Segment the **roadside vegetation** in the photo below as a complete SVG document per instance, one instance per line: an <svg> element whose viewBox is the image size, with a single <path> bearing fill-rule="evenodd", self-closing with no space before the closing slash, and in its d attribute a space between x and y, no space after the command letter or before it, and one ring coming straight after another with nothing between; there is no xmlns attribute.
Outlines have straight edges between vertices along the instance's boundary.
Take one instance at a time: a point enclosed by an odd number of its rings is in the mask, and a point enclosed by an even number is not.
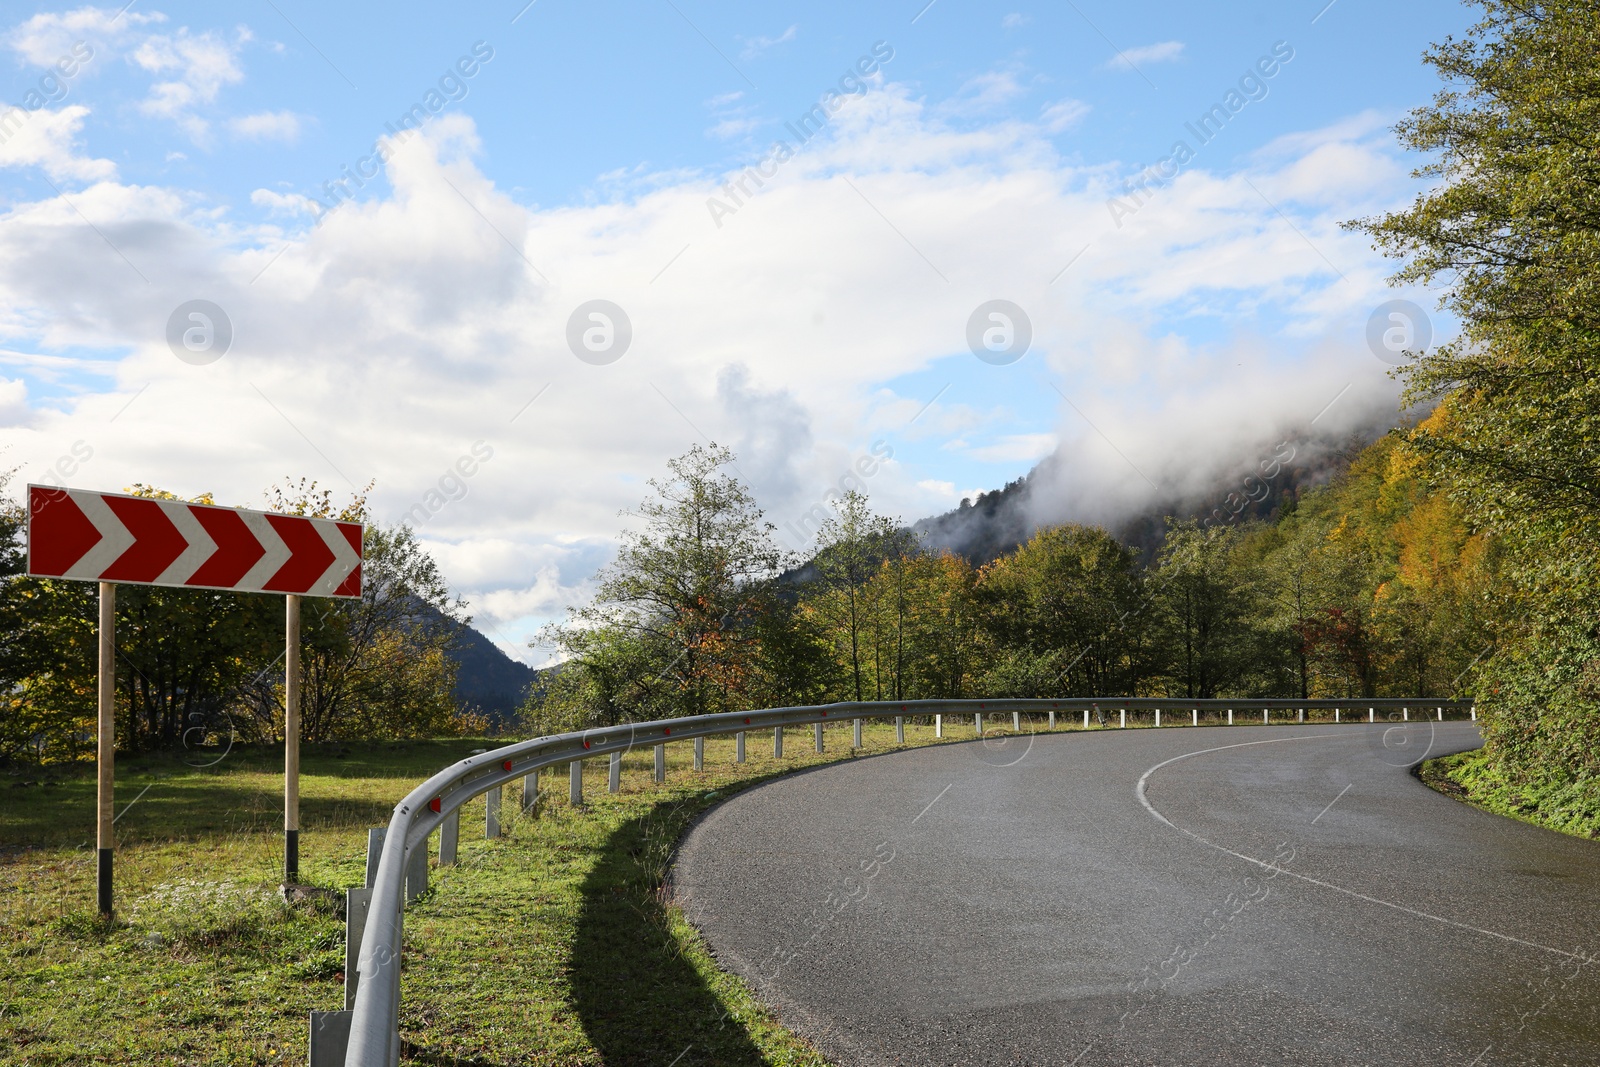
<svg viewBox="0 0 1600 1067"><path fill-rule="evenodd" d="M118 785L117 917L108 923L94 914L93 767L67 763L7 784L0 839L0 1065L136 1064L253 1065L304 1063L308 1011L342 1008L344 929L336 890L363 883L366 828L386 823L391 806L420 779L491 741L459 740L307 745L303 761L303 891L287 904L281 891L281 752L243 745L214 767L196 768L168 754L128 762ZM682 1052L679 1067L738 1064L814 1065L822 1058L787 1031L742 981L723 972L661 889L673 849L693 818L728 792L793 769L851 757L849 723L829 730L826 755L813 753L809 729L793 732L781 761L752 736L747 764L735 765L732 739L708 740L705 772L694 772L690 744L669 745L667 783L655 785L649 748L625 757L621 793L606 794L602 760L591 764L584 811L568 806L565 768L546 779L540 815L522 816L515 794L503 806L504 838L484 841L482 800L464 809L459 866L433 870L433 888L406 912L402 1027L407 1064L666 1064ZM870 725L863 753L894 749L893 726ZM932 743L932 727L913 724L908 741Z"/></svg>

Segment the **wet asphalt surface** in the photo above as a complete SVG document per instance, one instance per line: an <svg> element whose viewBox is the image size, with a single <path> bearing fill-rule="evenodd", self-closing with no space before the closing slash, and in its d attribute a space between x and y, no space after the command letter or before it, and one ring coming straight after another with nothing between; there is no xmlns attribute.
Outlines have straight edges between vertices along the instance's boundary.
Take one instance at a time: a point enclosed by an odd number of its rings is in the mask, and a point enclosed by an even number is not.
<svg viewBox="0 0 1600 1067"><path fill-rule="evenodd" d="M736 795L709 813L682 843L672 890L719 958L837 1064L1042 1064L1105 1065L1340 1064L1516 1065L1600 1064L1600 845L1484 813L1431 791L1407 772L1412 761L1478 746L1471 723L1103 731L994 740L905 751L800 773Z"/></svg>

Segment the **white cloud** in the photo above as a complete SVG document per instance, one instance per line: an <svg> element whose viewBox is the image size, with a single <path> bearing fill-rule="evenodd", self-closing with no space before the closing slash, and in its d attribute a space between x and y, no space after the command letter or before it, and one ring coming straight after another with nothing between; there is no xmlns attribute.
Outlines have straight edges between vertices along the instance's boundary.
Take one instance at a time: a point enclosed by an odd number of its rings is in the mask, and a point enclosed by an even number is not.
<svg viewBox="0 0 1600 1067"><path fill-rule="evenodd" d="M1050 133L1060 133L1076 124L1079 119L1088 114L1091 109L1087 103L1074 99L1067 99L1044 107L1041 116L1041 123Z"/></svg>
<svg viewBox="0 0 1600 1067"><path fill-rule="evenodd" d="M751 117L731 117L720 120L706 131L707 136L719 139L728 140L742 136L759 128L762 124L758 119Z"/></svg>
<svg viewBox="0 0 1600 1067"><path fill-rule="evenodd" d="M796 38L798 30L798 24L792 24L782 34L776 37L759 36L754 38L735 37L744 45L741 55L741 60L752 60L776 45L792 41Z"/></svg>
<svg viewBox="0 0 1600 1067"><path fill-rule="evenodd" d="M266 209L271 215L293 217L301 216L314 218L320 210L316 202L309 197L298 194L284 194L264 189L253 190L250 197L252 203Z"/></svg>
<svg viewBox="0 0 1600 1067"><path fill-rule="evenodd" d="M965 349L965 322L976 305L1001 294L1028 309L1035 333L1021 388L1062 391L1155 480L1227 463L1280 422L1308 419L1349 381L1356 384L1323 423L1361 414L1393 397L1393 384L1359 339L1370 308L1387 297L1385 263L1337 220L1389 206L1334 175L1302 174L1296 154L1252 163L1250 182L1294 219L1292 228L1237 175L1205 171L1203 157L1116 228L1105 207L1119 174L1066 162L1037 126L1008 120L955 130L900 84L850 100L829 126L718 227L706 208L725 176L668 176L611 200L547 209L521 205L477 168L478 131L466 115L444 116L397 148L379 192L286 237L275 227L197 214L186 191L102 182L72 197L15 204L0 218L0 344L45 352L110 351L114 386L36 408L33 427L6 433L20 460L53 460L63 439L95 447L94 483L114 487L141 480L246 505L290 471L345 489L378 479L372 503L381 521L396 521L475 440L496 454L422 531L454 581L513 639L577 598L613 543L620 510L636 505L667 458L706 438L732 443L758 498L777 522L803 514L878 437L909 453L908 424L923 403L885 400L884 384ZM1126 506L1149 489L1065 403L1057 436L1074 464L1057 497L1071 507ZM171 310L196 297L222 305L235 327L233 350L206 368L179 362L162 339ZM567 320L580 303L600 297L622 305L633 323L632 348L610 366L582 364L566 347ZM951 505L945 471L920 469L899 454L868 483L879 508L911 519ZM1014 426L1002 440L965 427L991 405L951 390L910 429L951 419L950 433L1022 457L1045 447L1044 427ZM1150 322L1189 319L1238 323L1239 341L1204 343L1148 334ZM1383 168L1393 157L1361 137L1325 136L1312 150ZM251 199L265 211L293 210L289 196L260 189ZM1257 320L1274 322L1269 343L1249 332ZM140 282L110 241L150 280Z"/></svg>
<svg viewBox="0 0 1600 1067"><path fill-rule="evenodd" d="M301 121L297 115L288 111L263 112L231 119L228 123L229 128L236 137L247 140L276 141L292 144L298 140L301 130Z"/></svg>
<svg viewBox="0 0 1600 1067"><path fill-rule="evenodd" d="M27 401L27 386L24 380L16 380L0 377L0 428L19 427L31 421L34 414Z"/></svg>
<svg viewBox="0 0 1600 1067"><path fill-rule="evenodd" d="M1025 94L1026 90L1013 72L1006 70L999 70L984 73L969 79L962 86L954 98L945 105L945 110L953 114L979 114L991 111Z"/></svg>
<svg viewBox="0 0 1600 1067"><path fill-rule="evenodd" d="M999 463L1034 462L1051 453L1057 446L1056 434L1051 433L1008 434L991 444L968 449L970 456L983 462Z"/></svg>
<svg viewBox="0 0 1600 1067"><path fill-rule="evenodd" d="M0 110L0 133L7 134L0 141L0 167L39 166L54 180L100 181L114 178L118 170L112 160L91 158L77 153L75 146L84 120L90 110L80 104L56 110L44 109L29 111L20 108L9 111Z"/></svg>
<svg viewBox="0 0 1600 1067"><path fill-rule="evenodd" d="M28 63L40 67L54 66L62 57L72 53L73 45L81 41L94 48L122 41L135 32L138 26L163 23L167 18L164 14L152 12L147 13L123 8L99 8L86 6L69 12L36 14L4 34L4 43Z"/></svg>
<svg viewBox="0 0 1600 1067"><path fill-rule="evenodd" d="M1104 69L1121 69L1126 70L1140 66L1175 61L1182 57L1186 44L1179 41L1166 41L1123 50L1104 64Z"/></svg>
<svg viewBox="0 0 1600 1067"><path fill-rule="evenodd" d="M223 86L243 82L244 76L237 59L239 50L249 38L247 31L240 31L232 44L211 31L193 35L185 26L174 35L150 35L132 54L133 61L144 70L170 79L153 83L147 98L138 105L142 114L174 120L196 140L204 139L209 125L193 112L197 106L214 102Z"/></svg>
<svg viewBox="0 0 1600 1067"><path fill-rule="evenodd" d="M1014 12L1006 15L1002 20L1001 24L1003 29L1010 30L1021 28L1031 22L1031 17L1021 13Z"/></svg>

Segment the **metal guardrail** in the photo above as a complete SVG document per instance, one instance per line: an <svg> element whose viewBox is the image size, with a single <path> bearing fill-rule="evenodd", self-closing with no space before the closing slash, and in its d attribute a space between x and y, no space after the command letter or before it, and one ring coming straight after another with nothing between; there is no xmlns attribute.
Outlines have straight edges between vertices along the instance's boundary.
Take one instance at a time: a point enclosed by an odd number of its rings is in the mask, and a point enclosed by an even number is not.
<svg viewBox="0 0 1600 1067"><path fill-rule="evenodd" d="M311 1013L312 1065L341 1062L348 1067L391 1067L399 1062L400 957L407 876L419 852L425 864L429 836L448 823L454 831L462 805L519 777L530 777L546 766L573 763L572 792L581 799L582 761L612 755L612 790L621 753L647 745L656 746L656 779L664 778L664 748L667 743L774 729L775 755L782 755L782 729L841 720L879 719L934 716L941 737L946 716L971 716L976 736L983 733L985 715L1046 716L1052 729L1061 713L1082 714L1085 727L1096 713L1117 717L1117 727L1126 728L1130 715L1151 711L1156 726L1172 723L1174 712L1182 725L1198 724L1202 712L1222 714L1234 725L1236 712L1261 712L1264 723L1278 710L1292 711L1302 723L1306 711L1334 710L1336 721L1375 722L1381 710L1387 722L1393 713L1442 721L1446 711L1476 713L1471 701L1412 698L1347 700L1118 698L1067 698L843 703L718 714L634 724L537 738L466 758L430 777L398 803L383 838L363 928L358 918L348 919L360 942L353 1010ZM448 838L452 861L455 847L453 831ZM742 761L745 746L741 735L738 753ZM491 827L497 818L495 806L489 816Z"/></svg>

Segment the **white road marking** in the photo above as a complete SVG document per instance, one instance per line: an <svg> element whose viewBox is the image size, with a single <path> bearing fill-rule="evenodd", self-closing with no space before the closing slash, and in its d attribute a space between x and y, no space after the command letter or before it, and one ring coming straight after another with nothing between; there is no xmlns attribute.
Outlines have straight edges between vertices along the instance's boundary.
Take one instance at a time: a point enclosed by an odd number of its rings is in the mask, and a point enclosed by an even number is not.
<svg viewBox="0 0 1600 1067"><path fill-rule="evenodd" d="M1186 753L1154 765L1143 774L1136 785L1135 792L1140 804L1158 821L1207 846L1261 868L1364 901L1417 917L1498 940L1588 963L1600 962L1595 958L1579 952L1571 952L1539 944L1379 899L1350 889L1288 870L1282 867L1227 848L1175 824L1156 809L1146 797L1147 781L1155 771L1189 757L1237 748L1299 740L1317 740L1340 736L1337 732L1273 739L1222 746Z"/></svg>

